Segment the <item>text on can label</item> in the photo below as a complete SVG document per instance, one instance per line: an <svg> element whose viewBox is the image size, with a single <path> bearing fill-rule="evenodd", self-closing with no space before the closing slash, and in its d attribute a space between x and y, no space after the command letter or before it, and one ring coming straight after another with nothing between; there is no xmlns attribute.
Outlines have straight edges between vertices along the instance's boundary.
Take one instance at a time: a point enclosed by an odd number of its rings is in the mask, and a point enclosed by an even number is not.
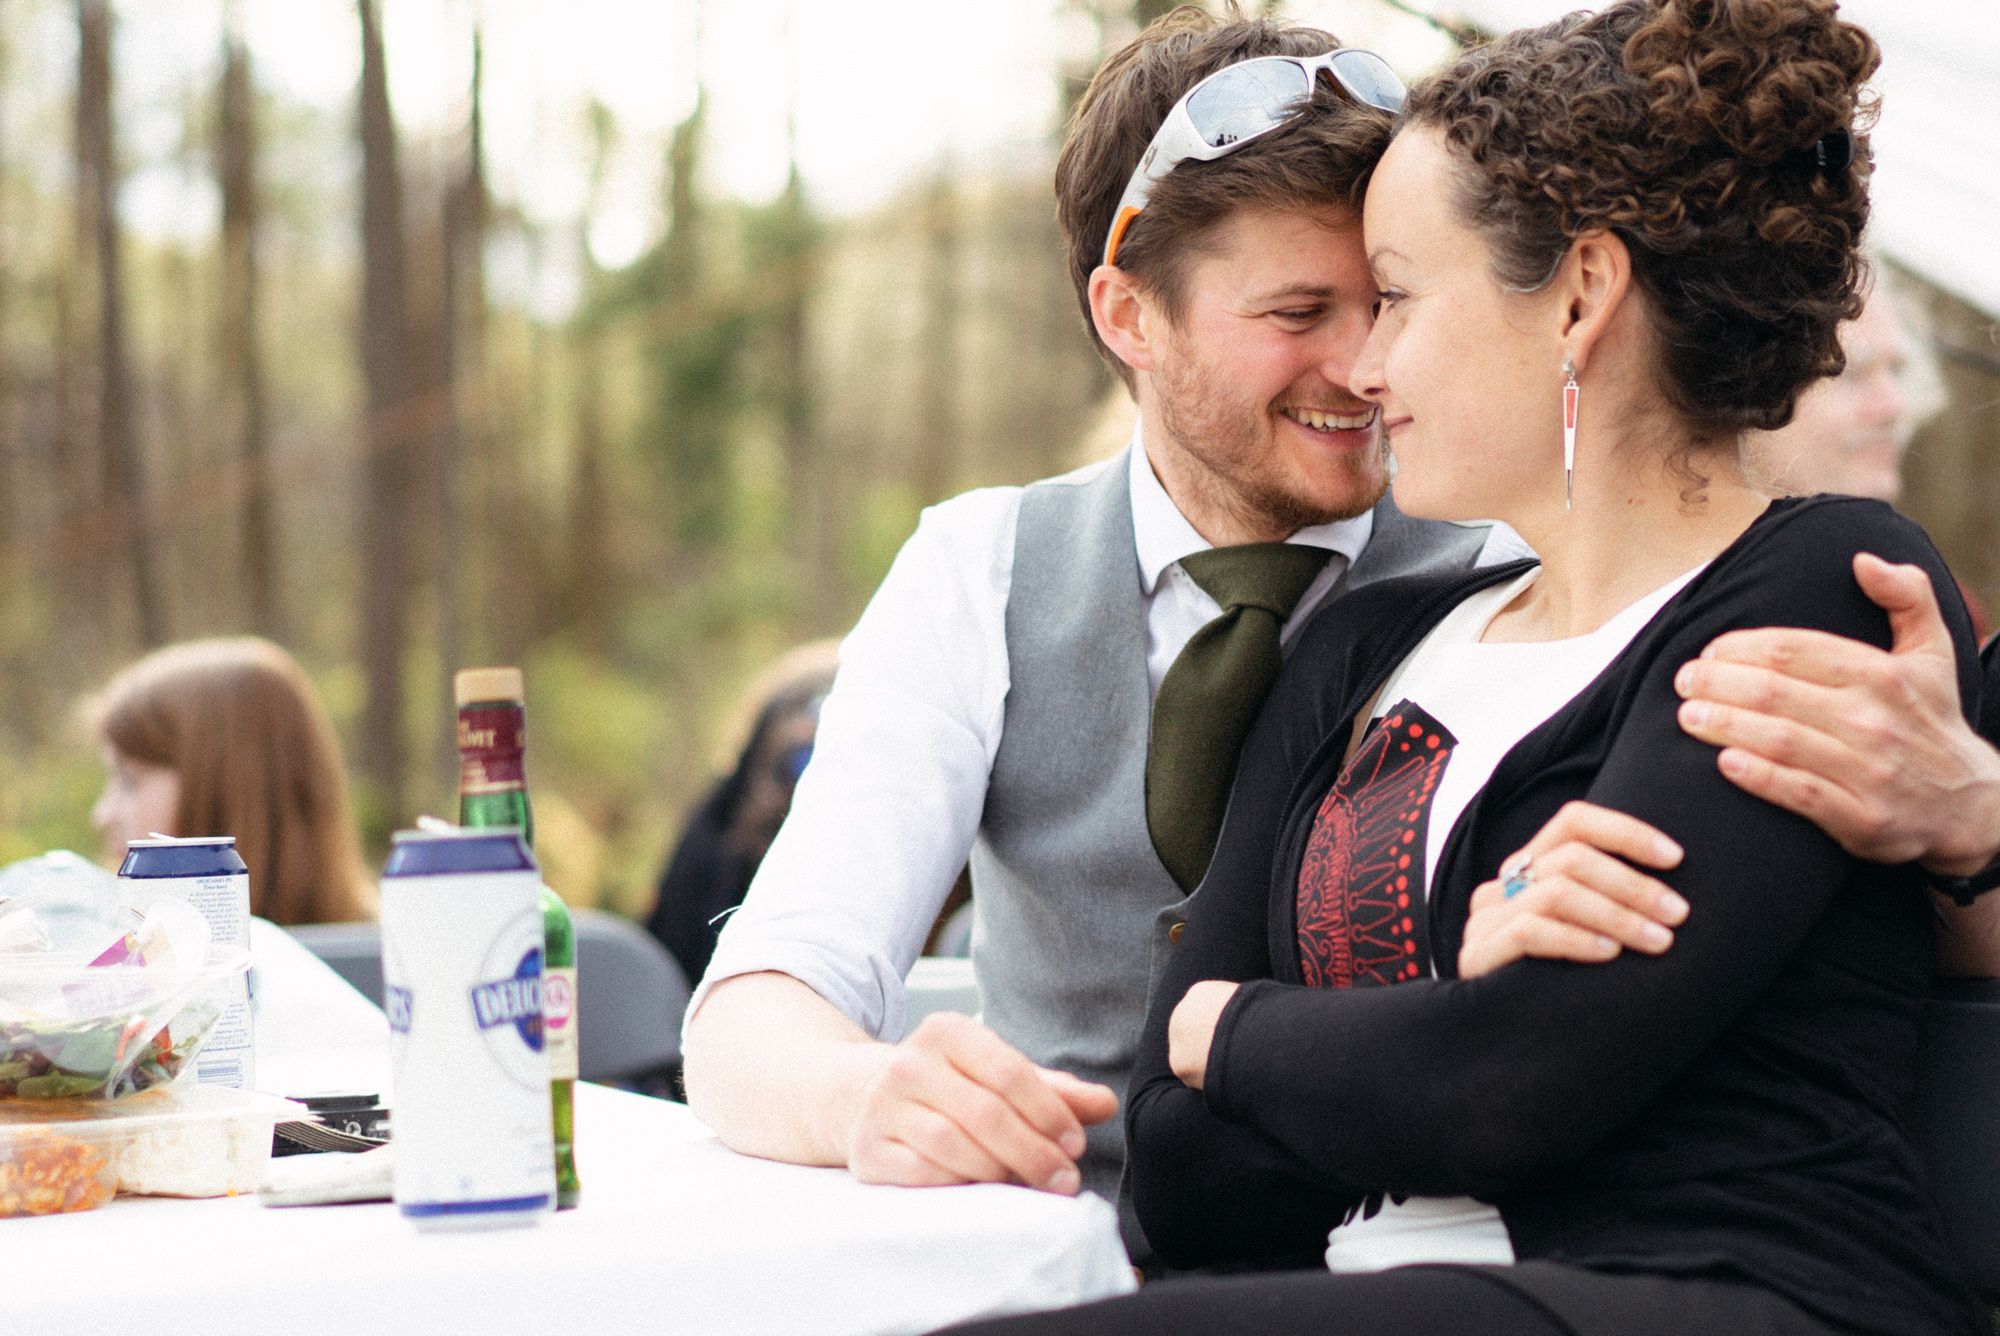
<svg viewBox="0 0 2000 1336"><path fill-rule="evenodd" d="M515 1028L526 1045L535 1052L543 1051L542 950L538 946L524 954L511 977L476 983L469 993L476 1022L482 1032L509 1025Z"/></svg>

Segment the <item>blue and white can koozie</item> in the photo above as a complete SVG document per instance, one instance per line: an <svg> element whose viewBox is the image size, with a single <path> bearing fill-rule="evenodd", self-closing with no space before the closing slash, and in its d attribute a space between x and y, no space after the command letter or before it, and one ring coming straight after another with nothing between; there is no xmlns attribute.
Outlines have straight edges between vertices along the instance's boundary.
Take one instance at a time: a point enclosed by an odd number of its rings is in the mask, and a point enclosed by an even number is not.
<svg viewBox="0 0 2000 1336"><path fill-rule="evenodd" d="M248 952L251 914L248 872L231 836L182 838L159 837L130 841L118 875L123 880L143 885L147 890L179 895L202 915L210 931L208 963L212 965ZM249 1090L255 1086L252 1010L246 974L236 973L217 986L221 996L221 1014L194 1060L193 1075L196 1082Z"/></svg>
<svg viewBox="0 0 2000 1336"><path fill-rule="evenodd" d="M542 1028L543 935L537 866L518 833L508 830L398 832L381 883L385 1004L392 1035L394 1194L399 1210L423 1229L473 1229L532 1223L553 1208L555 1187L548 1063Z"/></svg>

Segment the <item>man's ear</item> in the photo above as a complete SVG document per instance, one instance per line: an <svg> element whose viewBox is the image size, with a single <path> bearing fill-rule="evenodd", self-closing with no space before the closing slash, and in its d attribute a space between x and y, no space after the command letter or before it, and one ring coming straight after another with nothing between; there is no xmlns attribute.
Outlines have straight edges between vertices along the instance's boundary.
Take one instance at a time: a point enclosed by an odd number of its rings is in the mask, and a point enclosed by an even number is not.
<svg viewBox="0 0 2000 1336"><path fill-rule="evenodd" d="M1114 355L1135 371L1153 370L1154 342L1158 329L1152 302L1136 280L1129 274L1113 266L1099 265L1090 276L1088 290L1092 320L1099 337Z"/></svg>
<svg viewBox="0 0 2000 1336"><path fill-rule="evenodd" d="M1557 280L1562 288L1561 333L1565 354L1581 375L1594 351L1621 323L1621 316L1629 317L1633 312L1627 310L1632 281L1632 258L1623 240L1609 230L1598 230L1577 236L1565 258Z"/></svg>

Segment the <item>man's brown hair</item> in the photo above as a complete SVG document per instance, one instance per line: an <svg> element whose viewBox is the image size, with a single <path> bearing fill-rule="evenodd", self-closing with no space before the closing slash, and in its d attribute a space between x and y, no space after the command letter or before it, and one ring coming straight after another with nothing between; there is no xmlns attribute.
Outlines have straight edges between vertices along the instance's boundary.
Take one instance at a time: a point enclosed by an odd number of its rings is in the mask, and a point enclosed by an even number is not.
<svg viewBox="0 0 2000 1336"><path fill-rule="evenodd" d="M1340 44L1323 30L1243 17L1232 2L1222 18L1185 4L1153 23L1101 66L1075 108L1055 170L1058 213L1073 284L1093 343L1130 388L1133 372L1103 345L1090 318L1088 278L1100 262L1119 199L1138 160L1176 101L1203 78L1231 64L1260 55L1321 55ZM1130 226L1118 249L1118 266L1160 299L1169 317L1178 321L1184 310L1186 268L1215 228L1241 207L1357 211L1368 176L1388 141L1393 122L1386 113L1355 103L1318 76L1309 113L1217 161L1183 163L1156 184L1146 208Z"/></svg>

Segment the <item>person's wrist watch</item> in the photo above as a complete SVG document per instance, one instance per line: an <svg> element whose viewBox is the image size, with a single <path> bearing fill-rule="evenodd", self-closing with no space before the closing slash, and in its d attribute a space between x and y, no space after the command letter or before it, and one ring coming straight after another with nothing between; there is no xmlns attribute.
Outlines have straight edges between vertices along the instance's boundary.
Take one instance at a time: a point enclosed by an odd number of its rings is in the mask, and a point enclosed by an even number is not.
<svg viewBox="0 0 2000 1336"><path fill-rule="evenodd" d="M1956 877L1925 871L1925 877L1930 888L1961 906L1968 906L1980 895L2000 887L2000 856L1970 876Z"/></svg>

